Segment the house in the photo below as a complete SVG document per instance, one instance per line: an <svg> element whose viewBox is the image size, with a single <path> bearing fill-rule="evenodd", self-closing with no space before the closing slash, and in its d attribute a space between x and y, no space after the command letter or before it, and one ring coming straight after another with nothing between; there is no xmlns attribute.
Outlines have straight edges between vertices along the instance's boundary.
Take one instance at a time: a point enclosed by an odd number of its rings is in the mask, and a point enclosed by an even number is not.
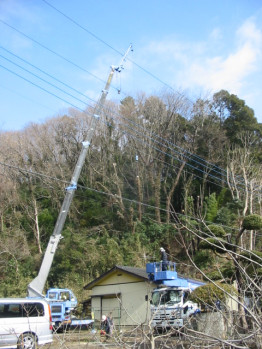
<svg viewBox="0 0 262 349"><path fill-rule="evenodd" d="M114 319L115 326L124 326L146 324L149 322L151 314L150 309L150 300L152 291L159 286L159 283L150 277L146 269L117 265L85 286L84 289L90 291L90 299L83 303L85 309L89 308L93 312L95 321L101 321L102 315L108 315ZM178 286L183 286L183 282L200 286L205 283L195 280L186 278L176 273L177 277Z"/></svg>
<svg viewBox="0 0 262 349"><path fill-rule="evenodd" d="M147 325L151 317L150 304L151 293L153 289L157 288L158 284L149 275L145 269L126 266L121 266L117 265L85 286L84 289L90 291L90 298L84 304L85 308L89 308L94 314L94 318L96 322L100 322L103 315L108 315L113 318L115 327L136 326L143 324ZM219 331L224 334L227 330L224 319L226 319L223 313L218 312L210 313L201 313L201 320L199 324L199 330L210 335L210 330ZM183 282L186 280L191 284L204 284L202 281L190 279L177 273L177 282ZM229 309L235 310L237 303L230 297Z"/></svg>
<svg viewBox="0 0 262 349"><path fill-rule="evenodd" d="M91 291L91 308L94 314L95 321L100 321L103 314L113 316L115 326L135 325L148 322L150 315L150 307L149 298L151 292L156 286L156 284L150 281L145 269L117 265L85 286L84 289Z"/></svg>

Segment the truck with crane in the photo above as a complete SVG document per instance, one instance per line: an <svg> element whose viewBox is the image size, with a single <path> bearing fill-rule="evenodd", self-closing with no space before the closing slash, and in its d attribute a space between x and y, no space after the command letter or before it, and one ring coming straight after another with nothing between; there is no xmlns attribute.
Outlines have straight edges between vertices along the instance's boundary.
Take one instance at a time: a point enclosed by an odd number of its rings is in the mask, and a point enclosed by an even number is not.
<svg viewBox="0 0 262 349"><path fill-rule="evenodd" d="M105 101L115 72L121 73L123 66L123 62L125 61L129 51L132 51L132 46L131 44L122 58L121 63L117 66L112 66L104 89L102 91L99 99L94 110L93 116L85 139L82 143L82 148L73 173L70 184L66 189L65 197L62 205L59 214L54 230L51 236L44 255L40 269L36 278L31 281L28 286L28 298L45 298L50 305L53 324L57 328L63 328L66 326L75 325L90 325L94 320L79 320L71 318L71 314L78 304L77 299L72 290L68 289L53 288L48 290L45 296L42 294L48 277L59 242L62 238L62 232L74 194L77 188L78 181L94 132L104 106Z"/></svg>
<svg viewBox="0 0 262 349"><path fill-rule="evenodd" d="M166 330L182 328L190 317L200 311L198 305L188 299L189 294L196 288L205 284L203 282L187 278L180 277L176 271L176 263L167 261L169 262L165 262L165 268L163 268L162 262L147 263L146 270L149 280L157 284L157 287L152 292L150 304L151 312L151 325L154 330Z"/></svg>

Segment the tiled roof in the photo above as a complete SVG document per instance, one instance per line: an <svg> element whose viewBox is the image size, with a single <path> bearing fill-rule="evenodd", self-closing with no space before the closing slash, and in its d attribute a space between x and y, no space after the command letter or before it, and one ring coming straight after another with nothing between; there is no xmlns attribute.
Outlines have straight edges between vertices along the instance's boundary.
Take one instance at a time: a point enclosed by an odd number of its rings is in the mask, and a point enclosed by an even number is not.
<svg viewBox="0 0 262 349"><path fill-rule="evenodd" d="M148 273L147 275L146 269L138 268L134 267L124 266L116 265L115 268L125 271L128 273L132 274L145 279L148 280Z"/></svg>
<svg viewBox="0 0 262 349"><path fill-rule="evenodd" d="M91 289L95 284L106 276L113 272L117 270L126 272L127 273L138 277L146 281L149 281L148 275L146 271L146 269L133 267L127 266L115 265L113 268L101 275L96 279L91 282L84 287L84 289ZM186 278L187 280L192 282L193 281L201 281L199 280L194 280L187 277ZM185 276L184 276L180 274L177 275L181 278L185 278Z"/></svg>
<svg viewBox="0 0 262 349"><path fill-rule="evenodd" d="M116 270L121 270L129 274L131 274L141 278L145 280L149 280L145 269L126 266L115 265L112 269L111 269L103 274L102 275L85 286L84 285L84 289L91 289L98 281L102 279L109 274Z"/></svg>

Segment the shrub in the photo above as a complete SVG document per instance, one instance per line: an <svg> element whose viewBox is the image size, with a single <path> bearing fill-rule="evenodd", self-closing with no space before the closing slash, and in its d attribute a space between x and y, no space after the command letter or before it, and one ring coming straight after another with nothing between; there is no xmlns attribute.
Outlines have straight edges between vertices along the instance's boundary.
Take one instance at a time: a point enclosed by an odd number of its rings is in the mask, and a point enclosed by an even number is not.
<svg viewBox="0 0 262 349"><path fill-rule="evenodd" d="M213 271L208 273L208 271L206 274L208 278L214 281L216 280L220 280L222 277L221 273L217 270Z"/></svg>
<svg viewBox="0 0 262 349"><path fill-rule="evenodd" d="M209 229L212 233L213 234L217 237L219 237L223 238L226 234L226 233L222 226L216 225L209 225L208 227Z"/></svg>
<svg viewBox="0 0 262 349"><path fill-rule="evenodd" d="M262 216L254 214L244 217L242 225L243 228L247 230L258 230L262 228Z"/></svg>
<svg viewBox="0 0 262 349"><path fill-rule="evenodd" d="M221 238L207 238L206 240L202 240L199 245L199 248L202 249L208 249L221 253L226 253L227 251L223 248L226 247L226 241Z"/></svg>
<svg viewBox="0 0 262 349"><path fill-rule="evenodd" d="M197 303L201 305L209 305L213 306L215 305L217 300L221 302L225 303L227 296L226 292L232 295L234 295L236 291L234 287L233 286L217 282L215 283L208 283L195 289L190 295L190 300Z"/></svg>
<svg viewBox="0 0 262 349"><path fill-rule="evenodd" d="M240 253L240 255L249 259L251 259L249 260L248 260L244 258L241 260L244 262L250 263L250 260L254 261L255 262L262 264L262 252L258 251L252 251L252 253L249 251L244 251Z"/></svg>
<svg viewBox="0 0 262 349"><path fill-rule="evenodd" d="M194 258L194 262L200 269L206 267L207 265L211 265L213 263L214 259L212 255L209 251L203 250L205 251L198 251L195 256Z"/></svg>

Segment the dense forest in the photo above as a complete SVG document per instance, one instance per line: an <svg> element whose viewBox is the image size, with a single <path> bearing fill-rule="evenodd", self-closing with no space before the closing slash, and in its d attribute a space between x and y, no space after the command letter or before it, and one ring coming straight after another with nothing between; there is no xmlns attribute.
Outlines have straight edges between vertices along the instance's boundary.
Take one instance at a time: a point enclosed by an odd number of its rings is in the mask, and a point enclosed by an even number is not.
<svg viewBox="0 0 262 349"><path fill-rule="evenodd" d="M240 249L242 254L248 255L248 266L243 263L242 267L257 278L261 275L262 193L262 124L258 123L253 111L237 96L221 90L208 99L199 98L193 104L184 93L164 92L149 96L141 94L135 98L128 96L118 106L112 101L107 102L93 136L90 148L70 210L48 280L48 286L70 287L81 300L84 285L115 265L145 267L146 262L160 259L159 247L163 246L182 274L209 280L233 280L238 278L235 258L226 255L228 250ZM53 231L64 196L92 118L93 108L89 107L83 112L71 109L64 115L59 115L40 124L30 124L20 132L0 132L0 165L1 175L0 208L0 292L1 296L21 296L26 294L28 283L37 275L46 246ZM256 257L256 268L252 263L251 254Z"/></svg>

